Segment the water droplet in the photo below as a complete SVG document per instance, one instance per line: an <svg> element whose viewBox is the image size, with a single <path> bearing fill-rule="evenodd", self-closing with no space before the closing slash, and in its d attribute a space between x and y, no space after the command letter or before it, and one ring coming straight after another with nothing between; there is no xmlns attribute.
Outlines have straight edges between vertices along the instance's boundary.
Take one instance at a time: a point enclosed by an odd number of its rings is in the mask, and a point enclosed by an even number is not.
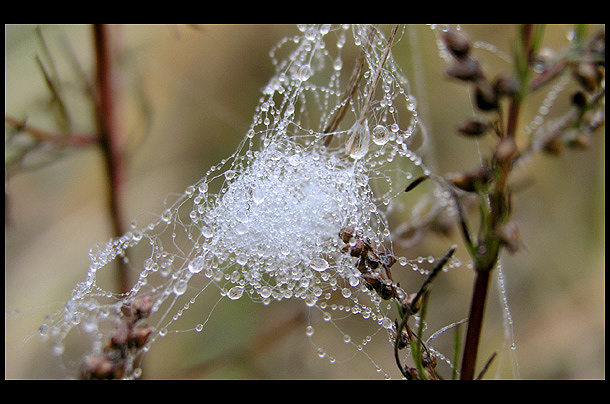
<svg viewBox="0 0 610 404"><path fill-rule="evenodd" d="M172 215L170 210L168 209L162 213L161 219L168 224L171 220Z"/></svg>
<svg viewBox="0 0 610 404"><path fill-rule="evenodd" d="M265 198L265 192L263 188L259 187L256 187L252 192L252 196L253 200L257 205L261 203L262 203Z"/></svg>
<svg viewBox="0 0 610 404"><path fill-rule="evenodd" d="M272 290L272 289L266 286L260 289L259 294L262 298L267 298L271 296Z"/></svg>
<svg viewBox="0 0 610 404"><path fill-rule="evenodd" d="M372 135L372 139L375 144L379 145L383 145L387 143L390 139L390 135L388 131L385 126L381 125L378 125L373 128Z"/></svg>
<svg viewBox="0 0 610 404"><path fill-rule="evenodd" d="M310 78L312 74L312 70L310 65L306 64L307 65L302 65L298 70L296 78L301 81L306 81Z"/></svg>
<svg viewBox="0 0 610 404"><path fill-rule="evenodd" d="M386 317L384 317L381 322L381 324L384 328L389 329L391 329L392 328L394 324L390 318Z"/></svg>
<svg viewBox="0 0 610 404"><path fill-rule="evenodd" d="M341 58L339 57L334 61L333 66L333 67L336 71L340 71L342 68L343 63Z"/></svg>
<svg viewBox="0 0 610 404"><path fill-rule="evenodd" d="M179 296L185 293L188 286L188 280L186 279L180 279L174 286L174 295Z"/></svg>
<svg viewBox="0 0 610 404"><path fill-rule="evenodd" d="M61 356L64 352L65 348L63 344L60 343L56 343L52 348L52 353L57 356Z"/></svg>
<svg viewBox="0 0 610 404"><path fill-rule="evenodd" d="M236 226L235 227L235 234L240 235L244 235L247 231L247 225L244 223L240 223Z"/></svg>
<svg viewBox="0 0 610 404"><path fill-rule="evenodd" d="M234 286L228 291L227 296L228 298L232 300L236 300L240 298L243 294L244 288L243 286Z"/></svg>
<svg viewBox="0 0 610 404"><path fill-rule="evenodd" d="M325 259L321 258L316 258L312 259L310 264L311 268L315 270L315 271L322 272L329 268L329 264L328 263Z"/></svg>
<svg viewBox="0 0 610 404"><path fill-rule="evenodd" d="M310 337L314 334L314 328L311 326L307 326L306 329L306 335Z"/></svg>
<svg viewBox="0 0 610 404"><path fill-rule="evenodd" d="M195 328L195 331L199 333L200 332L203 330L203 324L197 324Z"/></svg>
<svg viewBox="0 0 610 404"><path fill-rule="evenodd" d="M295 108L294 104L291 103L287 105L285 112L285 116L288 117L289 117L294 114Z"/></svg>
<svg viewBox="0 0 610 404"><path fill-rule="evenodd" d="M247 255L243 254L240 254L236 256L236 260L237 264L244 266L248 261L248 259Z"/></svg>
<svg viewBox="0 0 610 404"><path fill-rule="evenodd" d="M202 227L201 231L202 235L206 238L209 238L213 236L214 232L213 228L204 224Z"/></svg>
<svg viewBox="0 0 610 404"><path fill-rule="evenodd" d="M188 264L188 268L190 272L194 274L198 273L202 271L204 266L204 258L203 256L199 256L195 258Z"/></svg>
<svg viewBox="0 0 610 404"><path fill-rule="evenodd" d="M315 296L311 295L309 296L307 296L305 300L305 304L309 307L313 307L316 303L317 302L317 298Z"/></svg>
<svg viewBox="0 0 610 404"><path fill-rule="evenodd" d="M351 158L356 160L360 159L366 155L369 149L371 135L369 130L367 120L363 123L356 122L350 131L350 136L346 142L346 149Z"/></svg>
<svg viewBox="0 0 610 404"><path fill-rule="evenodd" d="M290 156L288 160L289 164L293 166L297 166L300 164L301 160L298 154L293 154L295 155Z"/></svg>
<svg viewBox="0 0 610 404"><path fill-rule="evenodd" d="M226 179L229 180L233 179L234 178L236 173L235 172L234 170L227 170L224 174Z"/></svg>

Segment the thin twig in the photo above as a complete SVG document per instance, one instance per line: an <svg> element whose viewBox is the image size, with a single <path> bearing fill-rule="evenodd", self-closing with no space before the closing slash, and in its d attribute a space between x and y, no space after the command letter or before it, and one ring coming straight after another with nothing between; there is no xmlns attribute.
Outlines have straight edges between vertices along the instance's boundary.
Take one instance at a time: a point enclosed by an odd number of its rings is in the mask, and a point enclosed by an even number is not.
<svg viewBox="0 0 610 404"><path fill-rule="evenodd" d="M401 339L403 330L406 326L410 316L416 312L422 297L429 289L432 282L453 255L457 247L453 246L442 258L433 269L428 277L423 283L414 299L404 312L401 322L397 327L396 331L396 335L394 343L394 354L396 363L403 376L410 379L411 377L406 371L400 360L399 349L399 343Z"/></svg>
<svg viewBox="0 0 610 404"><path fill-rule="evenodd" d="M489 367L495 358L497 354L495 351L488 360L479 374L476 379L477 380L481 380L489 368Z"/></svg>

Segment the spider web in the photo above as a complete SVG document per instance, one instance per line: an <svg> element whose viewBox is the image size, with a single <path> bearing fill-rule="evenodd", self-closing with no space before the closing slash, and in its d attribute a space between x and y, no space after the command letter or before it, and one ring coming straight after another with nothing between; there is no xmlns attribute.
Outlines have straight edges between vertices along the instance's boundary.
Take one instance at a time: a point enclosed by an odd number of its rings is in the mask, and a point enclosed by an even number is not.
<svg viewBox="0 0 610 404"><path fill-rule="evenodd" d="M298 25L298 34L283 39L269 53L276 72L264 88L249 129L234 153L209 169L202 178L169 203L159 217L143 227L136 226L123 236L97 245L90 250L91 263L84 281L75 286L71 299L40 328L40 333L51 342L54 352L62 356L68 347L66 337L79 328L79 338L90 340L81 357L99 355L127 316L125 308L145 297L150 303L151 336L144 345L124 353L126 361L123 377L139 377L139 357L173 329L178 319L204 295L215 295L224 301L247 299L265 304L289 300L300 301L326 323L334 327L355 355L361 354L369 359L375 372L390 377L367 353L366 347L373 339L393 344L395 325L389 304L367 288L356 265L356 258L341 252L346 243L338 237L340 229L351 226L374 247L393 249L388 215L399 206L394 202L414 176L430 173L414 149L423 135L408 81L393 59L391 49L403 33L392 30L387 36L378 27L364 26ZM140 275L128 293L116 293L104 289L97 277L119 259ZM304 330L319 355L333 363L338 359L315 341L318 325L312 323ZM343 331L346 319L357 320L367 325L362 336ZM397 257L400 264L419 270L423 257ZM203 321L192 328L200 332L208 321Z"/></svg>

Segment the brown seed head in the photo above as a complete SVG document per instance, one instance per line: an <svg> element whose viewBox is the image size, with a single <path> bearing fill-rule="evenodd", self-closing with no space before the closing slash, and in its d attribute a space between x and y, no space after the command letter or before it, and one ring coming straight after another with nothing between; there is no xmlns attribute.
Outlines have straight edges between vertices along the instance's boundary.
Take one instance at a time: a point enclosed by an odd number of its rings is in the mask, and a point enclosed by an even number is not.
<svg viewBox="0 0 610 404"><path fill-rule="evenodd" d="M479 62L472 58L463 58L465 59L458 60L451 66L450 66L446 72L448 76L464 81L476 81L482 78L483 74L482 69Z"/></svg>
<svg viewBox="0 0 610 404"><path fill-rule="evenodd" d="M468 53L470 49L470 41L467 35L463 31L459 31L454 29L451 29L444 33L443 39L448 49L455 57L459 59L465 57Z"/></svg>
<svg viewBox="0 0 610 404"><path fill-rule="evenodd" d="M136 298L130 305L131 310L131 314L138 319L147 318L150 314L152 309L153 303L153 298L149 295Z"/></svg>
<svg viewBox="0 0 610 404"><path fill-rule="evenodd" d="M460 125L457 129L458 132L464 135L473 137L477 137L485 134L490 127L489 121L485 119L477 118L473 118L466 121Z"/></svg>
<svg viewBox="0 0 610 404"><path fill-rule="evenodd" d="M342 241L346 243L350 241L350 239L355 236L354 235L355 230L353 226L347 226L343 228L339 231L339 236Z"/></svg>

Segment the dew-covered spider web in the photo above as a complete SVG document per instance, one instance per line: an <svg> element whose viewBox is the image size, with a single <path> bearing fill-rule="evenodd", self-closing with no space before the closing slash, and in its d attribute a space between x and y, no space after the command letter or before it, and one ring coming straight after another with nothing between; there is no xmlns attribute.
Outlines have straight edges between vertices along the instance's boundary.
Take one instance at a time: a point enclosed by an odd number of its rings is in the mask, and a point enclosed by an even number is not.
<svg viewBox="0 0 610 404"><path fill-rule="evenodd" d="M392 307L367 286L358 267L358 258L345 252L356 237L339 238L340 229L352 228L354 235L391 257L392 231L388 217L397 207L397 197L404 194L405 185L420 175L429 173L416 149L425 141L410 84L393 58L392 49L405 34L400 29L365 26L298 25L295 35L284 39L269 52L276 72L264 87L250 127L234 153L216 165L166 205L156 220L144 224L138 223L123 236L95 246L90 251L91 263L84 281L78 284L63 309L50 316L41 330L59 356L67 350L66 336L73 333L90 342L81 357L102 356L109 343L120 344L117 334L129 316L146 314L145 338L121 351L123 367L119 376L129 378L140 376L139 359L161 338L166 337L186 310L201 310L196 305L204 294L227 302L244 299L265 304L290 300L298 301L322 319L321 324L333 327L355 355L367 355L367 344L377 340L387 344L391 356L396 326ZM106 271L113 271L115 261L122 261L137 274L137 281L128 293L117 293L104 288L98 278ZM315 340L318 324L309 324L303 331L304 343L309 338L317 355L332 362L340 359ZM343 318L359 320L366 334L356 337L342 330ZM420 271L423 257L396 257L397 264ZM190 325L194 331L201 331L214 308L203 309L200 323ZM372 376L388 374L370 357Z"/></svg>

